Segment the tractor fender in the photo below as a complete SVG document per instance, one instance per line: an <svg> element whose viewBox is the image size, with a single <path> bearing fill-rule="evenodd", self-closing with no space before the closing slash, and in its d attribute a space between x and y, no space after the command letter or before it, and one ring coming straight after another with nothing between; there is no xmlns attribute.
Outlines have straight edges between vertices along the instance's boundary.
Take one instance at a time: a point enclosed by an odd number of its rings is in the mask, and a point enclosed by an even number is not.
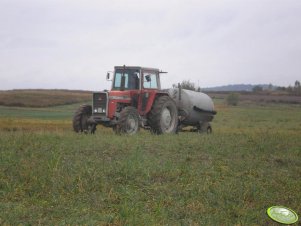
<svg viewBox="0 0 301 226"><path fill-rule="evenodd" d="M144 104L142 100L142 109L144 106L144 114L148 114L151 110L154 103L156 99L162 96L169 96L168 92L162 91L158 91L154 92L150 92L148 93L148 97L145 101L145 102Z"/></svg>

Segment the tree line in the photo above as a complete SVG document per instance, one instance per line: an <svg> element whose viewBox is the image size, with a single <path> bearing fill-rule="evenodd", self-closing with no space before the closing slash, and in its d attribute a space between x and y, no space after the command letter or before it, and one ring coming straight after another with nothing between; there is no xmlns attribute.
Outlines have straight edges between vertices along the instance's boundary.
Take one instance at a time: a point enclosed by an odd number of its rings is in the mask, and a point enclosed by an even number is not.
<svg viewBox="0 0 301 226"><path fill-rule="evenodd" d="M292 95L301 96L301 86L300 81L296 80L293 87L291 85L287 87L283 86L276 86L276 87L271 84L269 84L267 88L262 87L264 86L258 85L254 86L252 90L254 93L258 93L262 92L266 90L273 91L282 91L286 92L290 95ZM181 83L177 84L173 84L172 86L173 88L177 88L179 84L180 84L181 88L195 91L200 92L201 92L201 88L194 83L189 80L183 80Z"/></svg>
<svg viewBox="0 0 301 226"><path fill-rule="evenodd" d="M285 91L292 95L301 96L301 88L300 81L296 80L294 84L294 86L289 85L288 87L284 87L284 86L282 87L280 86L276 88L276 90L281 91Z"/></svg>
<svg viewBox="0 0 301 226"><path fill-rule="evenodd" d="M288 87L283 86L279 86L275 87L271 84L268 86L267 90L283 91L289 93L287 94L299 96L301 95L301 88L300 81L296 80L294 84L294 86L289 85ZM253 87L252 91L256 93L263 92L264 90L263 86L257 85Z"/></svg>

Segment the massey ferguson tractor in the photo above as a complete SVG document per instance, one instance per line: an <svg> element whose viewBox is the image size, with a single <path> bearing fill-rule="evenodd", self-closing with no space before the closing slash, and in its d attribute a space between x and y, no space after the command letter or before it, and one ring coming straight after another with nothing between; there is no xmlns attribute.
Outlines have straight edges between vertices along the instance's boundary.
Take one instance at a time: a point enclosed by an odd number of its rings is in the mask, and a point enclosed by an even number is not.
<svg viewBox="0 0 301 226"><path fill-rule="evenodd" d="M214 110L214 105L210 97L203 93L183 89L180 87L167 90L161 90L160 76L163 72L157 69L132 66L115 66L113 74L111 91L93 92L92 105L82 105L75 113L73 119L73 128L76 133L94 133L98 124L108 127L112 127L117 134L134 134L138 131L140 127L148 129L155 134L176 133L184 127L188 126L192 127L194 131L211 133L212 129L210 123L216 113ZM107 73L107 80L111 79L111 73Z"/></svg>

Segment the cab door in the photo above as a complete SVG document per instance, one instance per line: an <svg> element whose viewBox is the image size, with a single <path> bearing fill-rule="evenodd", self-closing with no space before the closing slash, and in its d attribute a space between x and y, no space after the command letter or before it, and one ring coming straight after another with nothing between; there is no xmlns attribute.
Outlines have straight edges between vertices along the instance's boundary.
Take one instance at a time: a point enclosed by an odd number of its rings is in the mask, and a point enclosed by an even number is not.
<svg viewBox="0 0 301 226"><path fill-rule="evenodd" d="M145 115L149 110L150 106L149 105L149 101L153 101L155 93L159 88L160 86L158 77L159 79L159 74L157 71L149 70L142 70L141 79L141 91L139 99L139 111L141 115Z"/></svg>

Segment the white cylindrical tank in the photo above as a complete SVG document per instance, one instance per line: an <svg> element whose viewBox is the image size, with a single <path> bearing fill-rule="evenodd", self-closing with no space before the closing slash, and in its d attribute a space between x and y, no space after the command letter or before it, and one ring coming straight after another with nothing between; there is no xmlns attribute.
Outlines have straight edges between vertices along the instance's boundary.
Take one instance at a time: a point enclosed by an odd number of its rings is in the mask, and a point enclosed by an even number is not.
<svg viewBox="0 0 301 226"><path fill-rule="evenodd" d="M203 93L184 89L173 88L168 90L170 97L175 101L178 108L179 114L183 119L182 123L188 125L196 125L204 122L208 122L212 121L213 117L216 113L214 109L214 105L212 99L207 95Z"/></svg>

